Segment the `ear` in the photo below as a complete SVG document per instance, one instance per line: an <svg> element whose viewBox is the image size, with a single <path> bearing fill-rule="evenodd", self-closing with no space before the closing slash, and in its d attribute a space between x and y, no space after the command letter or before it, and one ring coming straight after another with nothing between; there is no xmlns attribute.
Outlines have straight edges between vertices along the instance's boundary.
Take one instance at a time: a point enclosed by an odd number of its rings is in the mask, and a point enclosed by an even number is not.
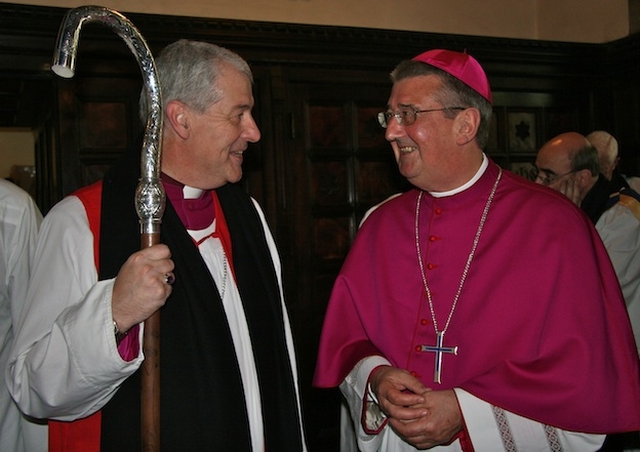
<svg viewBox="0 0 640 452"><path fill-rule="evenodd" d="M454 124L456 135L456 141L458 145L464 145L474 140L476 136L480 122L480 112L474 108L467 108L459 113L454 120Z"/></svg>
<svg viewBox="0 0 640 452"><path fill-rule="evenodd" d="M165 109L165 116L169 123L176 133L178 135L183 139L189 138L190 132L191 113L185 104L177 100L172 100L167 105Z"/></svg>
<svg viewBox="0 0 640 452"><path fill-rule="evenodd" d="M588 187L594 177L592 175L589 169L583 169L582 170L576 171L573 176L578 182L578 185L582 188Z"/></svg>

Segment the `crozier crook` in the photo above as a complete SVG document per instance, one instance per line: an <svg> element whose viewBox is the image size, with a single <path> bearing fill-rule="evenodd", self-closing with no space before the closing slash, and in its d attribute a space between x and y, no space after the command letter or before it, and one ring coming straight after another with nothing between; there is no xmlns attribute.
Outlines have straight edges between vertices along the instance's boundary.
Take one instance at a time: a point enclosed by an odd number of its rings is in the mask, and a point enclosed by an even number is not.
<svg viewBox="0 0 640 452"><path fill-rule="evenodd" d="M144 79L144 86L148 101L147 123L143 141L141 157L141 176L135 195L135 203L138 216L140 220L141 248L147 248L159 242L161 220L165 206L165 193L159 177L160 167L163 121L161 95L155 62L145 40L133 24L121 14L107 8L95 6L83 6L69 10L60 26L52 69L60 77L69 78L74 76L80 30L85 23L98 22L108 26L123 39L136 57ZM144 336L144 348L145 360L143 364L141 401L142 419L142 450L147 451L159 450L160 432L160 377L159 372L160 322L159 311L145 321Z"/></svg>

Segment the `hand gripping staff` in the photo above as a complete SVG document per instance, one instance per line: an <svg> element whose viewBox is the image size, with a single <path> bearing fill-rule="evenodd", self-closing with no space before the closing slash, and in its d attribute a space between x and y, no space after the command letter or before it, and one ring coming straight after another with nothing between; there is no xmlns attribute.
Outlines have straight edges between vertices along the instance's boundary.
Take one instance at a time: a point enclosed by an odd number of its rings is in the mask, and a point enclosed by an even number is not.
<svg viewBox="0 0 640 452"><path fill-rule="evenodd" d="M165 206L165 193L159 177L162 141L163 117L160 87L155 62L146 42L134 25L123 15L107 8L96 6L82 6L68 11L64 18L59 30L52 70L61 77L70 78L74 75L80 30L85 23L98 22L108 26L123 39L136 58L144 79L144 86L149 106L141 156L141 177L135 193L135 204L140 223L141 241L141 248L146 248L158 243L160 239L160 225ZM159 451L160 431L160 315L159 311L145 321L144 336L144 360L142 370L141 407L142 450L146 452Z"/></svg>

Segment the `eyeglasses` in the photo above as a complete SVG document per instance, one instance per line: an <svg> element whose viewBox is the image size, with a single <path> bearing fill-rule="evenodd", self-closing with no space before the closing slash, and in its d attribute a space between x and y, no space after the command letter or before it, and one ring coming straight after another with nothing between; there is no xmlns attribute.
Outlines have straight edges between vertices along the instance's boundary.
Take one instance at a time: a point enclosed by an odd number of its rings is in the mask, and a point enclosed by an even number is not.
<svg viewBox="0 0 640 452"><path fill-rule="evenodd" d="M416 120L418 114L423 113L452 110L465 110L465 107L444 107L444 108L420 110L417 110L413 108L408 108L400 109L395 112L387 111L378 113L377 118L379 123L383 128L387 128L391 118L395 117L399 125L406 126L412 125Z"/></svg>
<svg viewBox="0 0 640 452"><path fill-rule="evenodd" d="M538 170L535 178L535 182L539 182L543 185L548 186L552 184L561 178L565 176L574 173L580 170L572 170L563 174L557 175L553 171L547 170Z"/></svg>

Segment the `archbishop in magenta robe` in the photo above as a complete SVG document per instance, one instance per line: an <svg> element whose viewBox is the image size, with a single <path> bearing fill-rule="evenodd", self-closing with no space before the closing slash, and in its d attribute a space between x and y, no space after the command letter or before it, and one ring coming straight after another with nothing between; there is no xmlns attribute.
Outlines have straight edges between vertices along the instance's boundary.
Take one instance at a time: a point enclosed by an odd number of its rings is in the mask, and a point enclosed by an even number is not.
<svg viewBox="0 0 640 452"><path fill-rule="evenodd" d="M443 353L441 384L434 383L435 353L421 351L423 345L436 345L436 336L417 258L415 222L416 202L419 190L413 189L379 206L362 225L337 280L329 302L322 333L314 385L321 387L337 387L360 360L369 356L383 356L394 366L408 370L428 387L437 390L460 388L491 404L517 414L564 430L594 433L640 430L640 377L637 352L620 288L606 251L588 218L564 196L505 171L495 193L467 278L444 338L444 346L458 347L458 355ZM420 246L439 331L445 327L487 198L499 172L496 164L492 162L475 185L453 196L437 198L424 192L420 212Z"/></svg>

